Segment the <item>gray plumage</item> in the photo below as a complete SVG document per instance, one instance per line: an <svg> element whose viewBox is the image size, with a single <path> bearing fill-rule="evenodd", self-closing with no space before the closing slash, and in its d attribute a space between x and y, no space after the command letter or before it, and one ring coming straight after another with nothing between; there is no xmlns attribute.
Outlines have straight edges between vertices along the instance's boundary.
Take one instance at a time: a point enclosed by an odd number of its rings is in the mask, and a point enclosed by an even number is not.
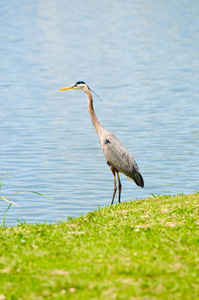
<svg viewBox="0 0 199 300"><path fill-rule="evenodd" d="M131 179L135 181L138 186L144 187L144 182L142 176L136 163L133 157L126 147L115 137L115 135L105 130L98 120L93 107L93 100L90 88L82 81L77 81L74 85L64 88L60 89L60 91L65 90L73 89L82 90L87 94L88 100L88 109L90 116L92 122L98 136L104 155L111 170L113 174L114 182L114 188L112 200L111 204L113 204L115 196L117 189L116 179L115 174L117 174L118 182L119 193L118 198L118 202L120 202L121 192L122 186L120 181L119 172L124 174Z"/></svg>
<svg viewBox="0 0 199 300"><path fill-rule="evenodd" d="M114 134L110 133L109 133L106 138L106 140L110 141L108 143L105 141L103 149L104 155L106 159L108 164L114 167L117 171L122 173L126 175L128 177L134 180L137 185L143 187L144 187L144 182L142 177L139 171L138 165L129 151Z"/></svg>

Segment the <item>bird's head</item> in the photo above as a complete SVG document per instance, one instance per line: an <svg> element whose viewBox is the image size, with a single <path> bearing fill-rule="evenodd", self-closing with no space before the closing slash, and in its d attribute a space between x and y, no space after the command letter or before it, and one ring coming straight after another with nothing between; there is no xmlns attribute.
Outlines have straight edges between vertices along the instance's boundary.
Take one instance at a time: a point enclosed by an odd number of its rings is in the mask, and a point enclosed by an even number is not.
<svg viewBox="0 0 199 300"><path fill-rule="evenodd" d="M91 91L97 96L100 101L101 101L101 98L90 88L88 86L84 81L77 81L76 83L71 86L70 86L63 88L59 89L59 91L63 91L73 89L78 90L82 90L88 94L89 91Z"/></svg>
<svg viewBox="0 0 199 300"><path fill-rule="evenodd" d="M78 90L82 90L86 91L88 88L89 90L89 88L84 81L79 81L77 82L71 86L70 86L63 88L59 89L59 91L61 91L73 89Z"/></svg>

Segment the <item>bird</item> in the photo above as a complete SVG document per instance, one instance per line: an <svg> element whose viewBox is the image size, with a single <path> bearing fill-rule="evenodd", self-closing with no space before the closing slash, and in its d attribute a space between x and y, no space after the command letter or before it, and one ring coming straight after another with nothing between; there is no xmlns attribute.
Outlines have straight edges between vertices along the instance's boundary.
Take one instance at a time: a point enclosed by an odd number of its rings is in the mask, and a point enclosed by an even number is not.
<svg viewBox="0 0 199 300"><path fill-rule="evenodd" d="M119 189L118 198L118 203L120 203L121 197L121 193L122 187L120 178L119 173L122 173L135 182L139 186L143 188L144 186L144 181L137 164L135 160L129 151L116 136L112 133L106 130L100 123L95 113L93 105L93 99L91 91L95 94L95 92L89 88L87 84L83 81L77 81L76 83L70 86L59 89L59 91L72 90L83 90L87 94L88 102L88 111L93 125L97 134L105 159L111 170L113 175L114 185L113 194L112 198L111 205L113 205L115 196L117 189L116 175L117 173L118 185L118 191Z"/></svg>

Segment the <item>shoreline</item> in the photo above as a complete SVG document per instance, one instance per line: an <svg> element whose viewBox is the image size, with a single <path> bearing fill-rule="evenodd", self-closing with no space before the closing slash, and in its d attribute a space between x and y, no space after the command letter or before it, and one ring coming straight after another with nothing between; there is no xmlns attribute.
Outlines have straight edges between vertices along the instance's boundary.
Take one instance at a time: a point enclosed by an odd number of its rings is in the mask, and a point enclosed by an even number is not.
<svg viewBox="0 0 199 300"><path fill-rule="evenodd" d="M0 267L0 299L111 299L197 299L199 295L199 286L198 281L199 275L198 244L199 222L198 216L199 198L199 193L189 195L169 196L160 196L148 198L144 200L136 200L108 206L79 217L53 224L19 224L18 226L1 228L0 241L1 248Z"/></svg>

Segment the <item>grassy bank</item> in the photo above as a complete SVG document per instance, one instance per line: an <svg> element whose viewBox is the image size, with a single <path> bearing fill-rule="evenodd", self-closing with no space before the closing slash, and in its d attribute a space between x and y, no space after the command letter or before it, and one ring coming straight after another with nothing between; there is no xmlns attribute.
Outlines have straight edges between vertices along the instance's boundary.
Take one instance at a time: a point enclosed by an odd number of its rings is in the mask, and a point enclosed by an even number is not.
<svg viewBox="0 0 199 300"><path fill-rule="evenodd" d="M59 224L49 225L42 224L34 225L23 224L12 228L1 228L0 233L0 299L114 299L199 299L199 257L198 253L199 239L199 221L198 217L199 199L199 194L172 197L167 196L145 199L147 200L129 202L92 212L83 217L73 219Z"/></svg>

